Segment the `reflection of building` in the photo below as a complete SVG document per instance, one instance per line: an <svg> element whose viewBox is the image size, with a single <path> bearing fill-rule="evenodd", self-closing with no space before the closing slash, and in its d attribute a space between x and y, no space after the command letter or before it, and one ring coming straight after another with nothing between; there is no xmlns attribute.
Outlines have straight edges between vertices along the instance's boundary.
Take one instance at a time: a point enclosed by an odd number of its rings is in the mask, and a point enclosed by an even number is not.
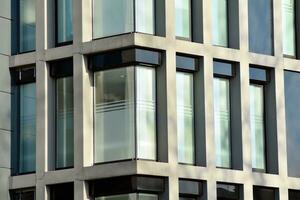
<svg viewBox="0 0 300 200"><path fill-rule="evenodd" d="M300 4L295 0L211 0L48 0L2 0L0 10L0 118L0 199L23 200L185 200L300 200L300 158L298 154L300 146L300 112L299 108L300 64L300 25Z"/></svg>

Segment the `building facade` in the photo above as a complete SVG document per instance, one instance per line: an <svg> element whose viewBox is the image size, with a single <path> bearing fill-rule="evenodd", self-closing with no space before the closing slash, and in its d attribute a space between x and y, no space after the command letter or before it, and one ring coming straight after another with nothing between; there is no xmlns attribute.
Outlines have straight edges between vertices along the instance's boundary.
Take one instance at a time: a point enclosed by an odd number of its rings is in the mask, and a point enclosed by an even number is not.
<svg viewBox="0 0 300 200"><path fill-rule="evenodd" d="M191 200L300 200L300 112L299 108L300 64L300 2L295 0L46 0L0 0L0 66L2 70L0 74L0 200Z"/></svg>

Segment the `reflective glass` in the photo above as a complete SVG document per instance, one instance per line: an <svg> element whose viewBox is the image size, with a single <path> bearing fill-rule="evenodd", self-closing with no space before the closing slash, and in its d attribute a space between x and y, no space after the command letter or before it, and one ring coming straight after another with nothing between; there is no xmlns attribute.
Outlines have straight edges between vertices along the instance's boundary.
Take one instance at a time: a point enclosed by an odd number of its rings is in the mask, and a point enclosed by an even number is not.
<svg viewBox="0 0 300 200"><path fill-rule="evenodd" d="M155 69L151 68L137 67L128 67L97 72L95 73L96 89L96 106L95 115L96 119L95 148L95 162L103 162L136 158L156 160L156 102L155 79ZM135 139L138 141L135 146Z"/></svg>
<svg viewBox="0 0 300 200"><path fill-rule="evenodd" d="M132 193L130 194L126 194L116 195L101 197L96 197L95 200L158 200L158 195L152 194L145 194L141 193L135 194L137 193Z"/></svg>
<svg viewBox="0 0 300 200"><path fill-rule="evenodd" d="M213 26L212 24L213 32L213 44L216 45L227 47L228 45L228 31L227 6L227 0L213 0L212 3L213 3L212 6L212 18Z"/></svg>
<svg viewBox="0 0 300 200"><path fill-rule="evenodd" d="M35 33L36 29L35 8L35 0L20 0L19 21L19 52L23 52L32 51L35 49Z"/></svg>
<svg viewBox="0 0 300 200"><path fill-rule="evenodd" d="M36 85L37 84L33 83L26 84L20 85L20 133L19 160L19 173L23 173L34 172L36 167Z"/></svg>
<svg viewBox="0 0 300 200"><path fill-rule="evenodd" d="M219 78L214 77L214 112L215 134L216 156L216 167L231 168L231 145L230 143L231 139L230 130L230 91L229 86L230 88L230 83L229 79Z"/></svg>
<svg viewBox="0 0 300 200"><path fill-rule="evenodd" d="M300 142L300 122L299 124L300 118L300 108L299 104L300 100L299 90L300 86L300 73L288 71L285 71L285 80L284 84L285 88L285 107L286 123L287 155L287 159L288 175L292 177L300 177L300 158L299 154Z"/></svg>
<svg viewBox="0 0 300 200"><path fill-rule="evenodd" d="M285 55L294 56L295 56L296 52L296 47L295 28L295 1L293 0L282 0L282 4L283 24L283 52Z"/></svg>
<svg viewBox="0 0 300 200"><path fill-rule="evenodd" d="M217 200L239 200L239 187L238 185L228 184L217 183Z"/></svg>
<svg viewBox="0 0 300 200"><path fill-rule="evenodd" d="M264 86L260 85L251 84L250 87L250 118L251 140L252 162L252 168L261 170L265 170L266 168L265 157L265 136L264 115Z"/></svg>
<svg viewBox="0 0 300 200"><path fill-rule="evenodd" d="M57 4L57 27L58 25L56 32L57 30L57 42L60 43L71 41L73 40L73 27L72 22L73 24L73 19L72 8L73 8L72 4L72 0L56 0Z"/></svg>
<svg viewBox="0 0 300 200"><path fill-rule="evenodd" d="M188 38L189 39L191 34L190 31L191 27L190 23L191 19L190 0L175 0L175 5L176 19L175 17L176 35L177 37L186 38Z"/></svg>
<svg viewBox="0 0 300 200"><path fill-rule="evenodd" d="M64 168L73 166L74 156L74 144L73 121L73 77L66 77L64 78L60 78L56 80L56 168Z"/></svg>
<svg viewBox="0 0 300 200"><path fill-rule="evenodd" d="M248 0L248 17L249 23L248 21L249 41L249 51L251 52L264 54L271 55L273 54L273 11L272 0Z"/></svg>
<svg viewBox="0 0 300 200"><path fill-rule="evenodd" d="M193 97L193 74L180 72L177 72L176 76L177 94L177 119L178 155L178 162L181 163L194 164L195 160L194 151L194 119L193 108L194 104Z"/></svg>
<svg viewBox="0 0 300 200"><path fill-rule="evenodd" d="M154 0L136 0L136 24L136 31L139 32L143 33L154 34L155 27L155 15Z"/></svg>

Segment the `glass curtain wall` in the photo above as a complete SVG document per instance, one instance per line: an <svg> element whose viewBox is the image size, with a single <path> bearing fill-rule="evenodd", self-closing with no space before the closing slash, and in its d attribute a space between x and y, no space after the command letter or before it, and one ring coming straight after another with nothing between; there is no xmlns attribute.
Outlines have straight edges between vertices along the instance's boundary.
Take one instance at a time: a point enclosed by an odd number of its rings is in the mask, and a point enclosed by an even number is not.
<svg viewBox="0 0 300 200"><path fill-rule="evenodd" d="M231 145L230 122L230 80L225 78L221 78L215 77L214 80L214 112L215 134L216 156L216 166L224 168L231 168Z"/></svg>
<svg viewBox="0 0 300 200"><path fill-rule="evenodd" d="M57 7L56 5L57 13L57 27L56 31L57 39L57 44L63 44L61 43L71 42L73 39L73 16L72 11L73 5L72 7L73 1L71 0L56 0Z"/></svg>
<svg viewBox="0 0 300 200"><path fill-rule="evenodd" d="M191 0L175 0L175 16L176 14L175 21L175 27L176 27L175 31L176 37L180 38L191 39Z"/></svg>
<svg viewBox="0 0 300 200"><path fill-rule="evenodd" d="M286 55L294 57L296 54L296 42L295 29L296 25L295 18L295 1L293 0L282 0L282 5L283 25L283 53Z"/></svg>
<svg viewBox="0 0 300 200"><path fill-rule="evenodd" d="M177 119L178 155L178 163L195 164L194 135L194 113L193 106L194 108L193 79L193 74L191 73L177 72L176 76L177 94Z"/></svg>
<svg viewBox="0 0 300 200"><path fill-rule="evenodd" d="M265 171L266 169L265 147L265 133L264 112L264 86L262 85L251 84L250 87L250 119L251 139L252 163L252 167L254 170Z"/></svg>
<svg viewBox="0 0 300 200"><path fill-rule="evenodd" d="M249 23L248 21L249 39L249 51L251 52L269 55L273 55L273 7L272 0L248 0L248 17Z"/></svg>
<svg viewBox="0 0 300 200"><path fill-rule="evenodd" d="M138 158L145 159L156 160L156 106L155 69L143 67L127 67L96 72L95 75L95 119L95 163Z"/></svg>
<svg viewBox="0 0 300 200"><path fill-rule="evenodd" d="M36 29L35 8L35 0L20 0L19 3L19 52L21 53L35 50L35 35Z"/></svg>
<svg viewBox="0 0 300 200"><path fill-rule="evenodd" d="M19 145L19 173L27 173L34 172L36 168L36 83L30 83L24 84L19 86L20 94L20 114L19 118L20 122Z"/></svg>
<svg viewBox="0 0 300 200"><path fill-rule="evenodd" d="M63 168L72 167L74 162L74 142L73 119L74 112L73 105L73 77L65 77L56 79L56 169Z"/></svg>
<svg viewBox="0 0 300 200"><path fill-rule="evenodd" d="M227 0L213 0L212 3L212 19L213 25L212 23L213 33L213 44L216 45L226 47L228 47L228 15Z"/></svg>
<svg viewBox="0 0 300 200"><path fill-rule="evenodd" d="M153 34L155 33L155 17L154 0L94 0L93 33L93 38L101 38L116 35L133 32L135 31L144 33Z"/></svg>
<svg viewBox="0 0 300 200"><path fill-rule="evenodd" d="M101 197L96 197L95 200L158 200L158 195L154 194L135 193L130 193L132 194L126 194L116 195Z"/></svg>

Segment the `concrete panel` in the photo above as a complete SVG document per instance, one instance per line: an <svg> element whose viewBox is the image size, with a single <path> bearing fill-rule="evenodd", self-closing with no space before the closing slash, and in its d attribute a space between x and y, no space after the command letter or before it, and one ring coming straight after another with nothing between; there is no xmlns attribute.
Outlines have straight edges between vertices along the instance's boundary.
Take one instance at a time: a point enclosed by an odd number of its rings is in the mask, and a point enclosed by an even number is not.
<svg viewBox="0 0 300 200"><path fill-rule="evenodd" d="M0 186L1 184L0 191L0 199L3 200L7 200L11 199L9 197L9 182L10 170L8 169L0 168Z"/></svg>
<svg viewBox="0 0 300 200"><path fill-rule="evenodd" d="M0 12L0 16L6 18L10 19L11 17L11 8L10 6L11 0L1 0Z"/></svg>
<svg viewBox="0 0 300 200"><path fill-rule="evenodd" d="M10 20L3 18L0 17L0 37L0 52L1 54L10 55L11 50L10 43L11 40L10 39L11 34L10 31L11 26L10 25ZM0 8L2 6L1 4ZM2 4L2 1L1 2Z"/></svg>
<svg viewBox="0 0 300 200"><path fill-rule="evenodd" d="M0 130L0 159L1 157L0 164L0 168L10 168L10 151L11 145L10 147L11 133L8 131Z"/></svg>
<svg viewBox="0 0 300 200"><path fill-rule="evenodd" d="M9 68L9 57L7 56L0 55L0 72L1 70L0 77L0 91L2 92L6 92L10 93L11 89L10 75Z"/></svg>
<svg viewBox="0 0 300 200"><path fill-rule="evenodd" d="M11 113L10 109L11 103L11 99L10 97L11 95L7 93L0 92L0 125L0 129L9 130L11 130L11 122L10 124L11 117Z"/></svg>

